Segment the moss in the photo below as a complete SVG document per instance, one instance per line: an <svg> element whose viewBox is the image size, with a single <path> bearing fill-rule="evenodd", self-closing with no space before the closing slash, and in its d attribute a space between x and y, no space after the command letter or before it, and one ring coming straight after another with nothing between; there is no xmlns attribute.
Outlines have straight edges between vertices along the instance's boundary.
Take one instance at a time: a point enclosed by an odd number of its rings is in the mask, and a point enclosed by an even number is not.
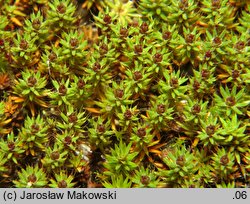
<svg viewBox="0 0 250 204"><path fill-rule="evenodd" d="M93 0L79 1L59 0L45 1L10 0L1 3L0 20L0 155L0 178L2 187L95 187L248 187L250 180L250 122L250 60L249 38L250 4L246 1L219 0L151 1Z"/></svg>

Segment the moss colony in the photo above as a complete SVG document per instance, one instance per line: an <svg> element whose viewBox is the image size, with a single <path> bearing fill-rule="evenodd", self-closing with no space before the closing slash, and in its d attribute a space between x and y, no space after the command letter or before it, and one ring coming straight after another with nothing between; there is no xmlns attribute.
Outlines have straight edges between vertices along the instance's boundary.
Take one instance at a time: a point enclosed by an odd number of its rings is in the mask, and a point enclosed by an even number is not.
<svg viewBox="0 0 250 204"><path fill-rule="evenodd" d="M250 2L246 0L152 0L129 1L115 0L89 0L81 1L59 0L0 0L0 11L0 187L208 187L250 187L250 12Z"/></svg>

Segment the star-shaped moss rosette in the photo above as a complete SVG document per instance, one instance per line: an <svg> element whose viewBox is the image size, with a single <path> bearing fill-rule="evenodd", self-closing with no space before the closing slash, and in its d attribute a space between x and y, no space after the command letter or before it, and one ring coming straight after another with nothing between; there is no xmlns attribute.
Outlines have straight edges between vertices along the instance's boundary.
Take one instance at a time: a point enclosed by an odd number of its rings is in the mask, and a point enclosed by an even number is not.
<svg viewBox="0 0 250 204"><path fill-rule="evenodd" d="M57 106L61 107L70 106L74 98L74 93L75 95L76 90L73 89L76 87L70 87L70 82L68 78L66 82L63 78L62 80L58 82L57 80L53 80L51 81L54 87L54 91L48 96L51 98L51 104Z"/></svg>
<svg viewBox="0 0 250 204"><path fill-rule="evenodd" d="M203 187L249 187L249 130L250 104L249 33L249 1L229 0L196 1L192 0L151 1L145 0L136 1L110 0L105 1L35 0L21 0L17 1L1 1L0 22L0 144L0 174L1 186L8 187L22 185L22 187ZM21 184L19 174L26 171L29 165L29 174L22 177L23 183ZM45 178L34 174L41 169ZM37 180L43 180L44 184L35 185Z"/></svg>
<svg viewBox="0 0 250 204"><path fill-rule="evenodd" d="M228 116L234 113L241 115L243 114L242 110L244 110L242 109L250 104L250 100L248 95L247 95L245 90L243 89L238 90L236 86L233 86L231 90L230 92L230 90L228 86L227 85L224 89L223 86L220 86L220 93L222 97L221 97L217 94L214 95L215 103L217 107L221 107L221 109L220 109L222 114L226 114Z"/></svg>
<svg viewBox="0 0 250 204"><path fill-rule="evenodd" d="M106 155L105 156L106 161L104 164L105 170L104 174L107 175L111 176L113 174L117 174L117 175L121 174L125 176L128 176L130 172L136 168L137 166L135 162L134 164L134 160L138 152L135 152L131 153L130 151L132 143L130 143L127 145L123 142L121 140L118 146L116 143L114 149L111 149L111 153Z"/></svg>
<svg viewBox="0 0 250 204"><path fill-rule="evenodd" d="M198 169L198 161L194 155L193 155L184 145L178 146L184 142L181 141L176 144L176 146L172 148L172 150L165 154L164 155L162 159L168 168L169 169L163 170L160 169L160 176L163 176L164 179L163 179L166 183L166 185L170 185L174 187L177 187L183 183L183 181L190 177L192 177L197 173Z"/></svg>
<svg viewBox="0 0 250 204"><path fill-rule="evenodd" d="M85 116L85 112L80 109L79 113L78 111L77 113L72 106L67 106L66 108L67 112L66 113L62 112L61 111L60 116L62 120L57 122L57 127L58 127L63 130L68 130L68 131L72 130L77 133L85 131L83 129L85 123L87 119Z"/></svg>
<svg viewBox="0 0 250 204"><path fill-rule="evenodd" d="M133 18L137 18L141 15L140 14L136 12L136 8L134 7L134 3L131 1L126 1L126 2L122 0L104 0L102 3L103 6L108 7L108 13L109 13L117 18L118 22L122 25L126 24L127 22L131 22Z"/></svg>
<svg viewBox="0 0 250 204"><path fill-rule="evenodd" d="M31 37L29 33L25 32L24 34L18 33L17 34L14 39L14 45L10 47L11 51L12 55L11 54L12 60L16 63L11 66L13 66L17 68L21 66L22 67L27 66L31 66L37 63L37 59L36 61L34 57L36 54L37 49L38 51L38 45L34 42L39 38L37 37Z"/></svg>
<svg viewBox="0 0 250 204"><path fill-rule="evenodd" d="M200 129L196 132L198 133L197 137L204 146L212 146L220 144L225 138L224 137L220 135L220 126L219 119L217 116L210 113L204 119L200 121Z"/></svg>
<svg viewBox="0 0 250 204"><path fill-rule="evenodd" d="M155 188L161 185L160 180L158 176L155 171L151 170L148 168L140 167L139 170L136 170L134 175L132 179L133 185L133 187L140 188Z"/></svg>
<svg viewBox="0 0 250 204"><path fill-rule="evenodd" d="M64 165L65 167L65 162L67 158L68 154L68 153L64 148L63 144L58 142L56 144L55 142L52 148L50 147L45 150L45 157L41 160L42 164L46 167L47 171L51 172L52 171L63 167Z"/></svg>
<svg viewBox="0 0 250 204"><path fill-rule="evenodd" d="M249 145L248 140L249 142L250 136L246 130L247 126L242 121L238 119L236 114L232 114L231 118L226 119L220 118L220 120L222 124L222 129L220 133L222 136L226 138L223 142L225 146L228 146L230 151L233 152L233 153L238 164L242 163L243 158L242 154L246 153L248 151Z"/></svg>
<svg viewBox="0 0 250 204"><path fill-rule="evenodd" d="M93 119L89 120L89 123L91 123L93 127L92 127L88 129L89 135L89 140L91 145L96 148L101 148L99 149L103 150L112 143L111 137L115 134L114 133L111 129L111 126L110 121L103 120L101 117L96 117L98 118L91 118Z"/></svg>
<svg viewBox="0 0 250 204"><path fill-rule="evenodd" d="M25 25L24 29L26 33L29 33L32 38L36 39L36 40L38 44L42 44L43 42L47 40L49 34L49 30L46 26L45 20L43 16L39 10L37 13L33 13L30 15L30 19L26 19L25 21Z"/></svg>
<svg viewBox="0 0 250 204"><path fill-rule="evenodd" d="M22 142L19 137L14 136L14 135L12 131L11 133L7 135L7 141L5 141L2 137L0 141L1 149L0 151L2 155L4 155L8 161L9 163L13 162L16 164L20 163L19 162L19 160L22 156L22 152L23 154L25 151L22 147Z"/></svg>
<svg viewBox="0 0 250 204"><path fill-rule="evenodd" d="M64 171L60 171L60 173L57 173L53 176L55 177L54 179L50 179L49 187L54 188L73 188L75 184L73 181L74 178L73 175L69 175L65 172Z"/></svg>
<svg viewBox="0 0 250 204"><path fill-rule="evenodd" d="M69 67L71 72L79 72L79 68L82 72L81 67L85 60L87 52L85 51L87 48L87 44L88 44L86 40L84 40L84 34L76 31L71 31L69 32L63 32L62 34L62 38L60 41L62 52L63 61L66 62L67 66Z"/></svg>
<svg viewBox="0 0 250 204"><path fill-rule="evenodd" d="M36 117L26 117L23 128L21 129L19 133L18 138L21 142L22 149L25 150L26 155L30 154L34 156L35 155L37 154L37 150L39 149L43 151L45 150L45 145L46 145L48 141L48 137L46 137L46 135L48 128L44 119L39 115L35 118Z"/></svg>
<svg viewBox="0 0 250 204"><path fill-rule="evenodd" d="M38 167L38 165L34 166L28 166L24 169L20 169L22 170L18 172L18 179L13 181L13 182L17 188L37 188L46 187L48 182L47 180L47 176L43 169Z"/></svg>
<svg viewBox="0 0 250 204"><path fill-rule="evenodd" d="M227 152L225 148L220 148L222 149L218 149L216 153L215 152L212 158L212 164L214 168L214 173L218 179L224 180L224 179L228 180L233 180L233 177L230 178L230 174L231 176L233 172L236 171L237 166L234 166L235 162L234 156L233 156L232 152Z"/></svg>
<svg viewBox="0 0 250 204"><path fill-rule="evenodd" d="M47 22L50 27L50 30L57 33L58 32L66 30L74 27L74 24L76 20L74 17L76 10L76 6L69 0L61 0L63 1L57 0L53 0L53 1L48 3L49 7L49 9L47 12Z"/></svg>
<svg viewBox="0 0 250 204"><path fill-rule="evenodd" d="M33 116L35 115L35 110L34 106L35 104L39 105L43 107L47 107L48 105L43 99L43 98L48 96L50 92L48 89L45 89L47 82L46 78L42 76L40 72L35 72L30 70L26 70L22 72L22 78L15 80L15 86L13 89L13 91L16 96L15 101L21 103L23 103L23 106L28 106Z"/></svg>

